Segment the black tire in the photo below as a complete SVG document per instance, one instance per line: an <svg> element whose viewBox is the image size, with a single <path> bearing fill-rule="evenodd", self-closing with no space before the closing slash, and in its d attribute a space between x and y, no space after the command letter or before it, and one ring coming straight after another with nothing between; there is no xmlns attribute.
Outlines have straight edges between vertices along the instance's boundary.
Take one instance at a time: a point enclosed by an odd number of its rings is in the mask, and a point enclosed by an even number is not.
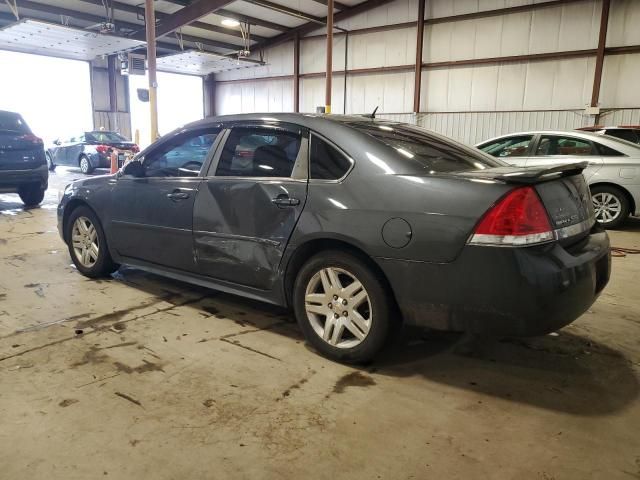
<svg viewBox="0 0 640 480"><path fill-rule="evenodd" d="M630 204L627 196L624 191L616 187L607 185L600 185L591 188L592 201L594 202L594 207L596 210L596 219L602 224L605 229L615 229L620 227L626 220L630 213ZM617 202L620 206L618 214L611 221L606 221L606 213L599 214L597 203L602 204L603 197L606 198L611 198L613 203ZM606 195L610 195L612 197L606 197ZM612 215L610 211L608 215Z"/></svg>
<svg viewBox="0 0 640 480"><path fill-rule="evenodd" d="M47 152L46 154L46 158L48 169L48 170L52 172L55 171L56 167L56 166L52 159L51 155Z"/></svg>
<svg viewBox="0 0 640 480"><path fill-rule="evenodd" d="M79 166L82 173L87 175L92 173L94 169L89 158L85 155L81 155L79 158Z"/></svg>
<svg viewBox="0 0 640 480"><path fill-rule="evenodd" d="M309 259L302 267L298 273L294 283L292 300L296 318L308 342L325 357L341 362L350 363L364 363L373 359L383 348L392 335L392 322L391 315L393 303L384 284L367 264L356 256L339 251L326 251L318 254ZM314 328L305 307L305 298L308 286L316 274L329 266L349 273L359 281L368 295L369 301L367 305L370 309L371 318L368 332L358 345L347 348L341 348L330 344L321 338ZM318 317L322 322L322 315Z"/></svg>
<svg viewBox="0 0 640 480"><path fill-rule="evenodd" d="M66 241L71 258L77 269L84 275L91 278L97 278L107 276L117 270L118 265L112 260L102 226L96 214L89 208L85 206L79 206L72 211L67 220L65 227L65 235ZM89 266L83 265L81 260L77 255L73 246L72 233L74 225L77 219L83 217L88 219L95 228L97 234L98 246L98 256L93 265Z"/></svg>
<svg viewBox="0 0 640 480"><path fill-rule="evenodd" d="M39 184L34 184L32 185L26 185L21 187L18 192L21 199L25 206L29 208L34 207L38 205L44 200L45 190L41 188Z"/></svg>

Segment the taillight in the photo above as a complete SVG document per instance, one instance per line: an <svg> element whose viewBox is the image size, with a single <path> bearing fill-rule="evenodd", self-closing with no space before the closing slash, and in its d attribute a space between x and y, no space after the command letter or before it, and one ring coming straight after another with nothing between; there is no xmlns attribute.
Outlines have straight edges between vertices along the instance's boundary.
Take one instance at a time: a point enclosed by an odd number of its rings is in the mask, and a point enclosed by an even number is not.
<svg viewBox="0 0 640 480"><path fill-rule="evenodd" d="M32 143L42 145L44 141L40 138L32 134L26 134L20 137L18 137L22 140L27 141Z"/></svg>
<svg viewBox="0 0 640 480"><path fill-rule="evenodd" d="M515 246L530 245L549 241L554 239L554 234L545 209L537 193L533 187L527 186L513 190L503 198L486 213L477 226L469 241L469 244Z"/></svg>
<svg viewBox="0 0 640 480"><path fill-rule="evenodd" d="M109 151L110 147L106 145L99 145L95 147L97 152L101 154L105 154Z"/></svg>

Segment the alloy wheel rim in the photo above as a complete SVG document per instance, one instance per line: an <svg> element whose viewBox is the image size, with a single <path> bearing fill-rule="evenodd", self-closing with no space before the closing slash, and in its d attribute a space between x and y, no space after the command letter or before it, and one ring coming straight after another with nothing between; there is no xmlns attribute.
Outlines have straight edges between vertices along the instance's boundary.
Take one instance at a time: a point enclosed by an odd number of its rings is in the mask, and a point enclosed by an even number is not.
<svg viewBox="0 0 640 480"><path fill-rule="evenodd" d="M83 172L87 172L88 170L88 161L86 158L82 158L81 161L81 169Z"/></svg>
<svg viewBox="0 0 640 480"><path fill-rule="evenodd" d="M99 254L99 241L96 228L90 220L86 217L81 216L76 219L73 225L71 238L74 254L79 263L84 267L89 268L93 267L97 261Z"/></svg>
<svg viewBox="0 0 640 480"><path fill-rule="evenodd" d="M609 223L617 219L621 213L622 207L620 200L615 195L605 192L599 193L592 196L592 200L595 212L596 220L602 223Z"/></svg>
<svg viewBox="0 0 640 480"><path fill-rule="evenodd" d="M369 333L373 319L370 298L365 288L355 275L342 268L326 267L319 271L309 280L305 293L305 309L311 325L317 335L331 346L339 348L352 348L362 343Z"/></svg>

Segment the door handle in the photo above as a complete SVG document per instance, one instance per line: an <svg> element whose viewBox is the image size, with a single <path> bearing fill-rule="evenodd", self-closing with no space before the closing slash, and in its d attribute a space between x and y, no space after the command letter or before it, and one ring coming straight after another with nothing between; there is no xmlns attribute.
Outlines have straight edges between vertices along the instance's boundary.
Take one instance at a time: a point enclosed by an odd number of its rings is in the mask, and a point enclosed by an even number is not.
<svg viewBox="0 0 640 480"><path fill-rule="evenodd" d="M189 198L190 198L190 194L177 189L173 191L173 192L166 195L170 200L175 201L185 200Z"/></svg>
<svg viewBox="0 0 640 480"><path fill-rule="evenodd" d="M272 199L272 203L273 203L278 206L296 206L300 204L300 200L296 198L289 197L288 195L282 194Z"/></svg>

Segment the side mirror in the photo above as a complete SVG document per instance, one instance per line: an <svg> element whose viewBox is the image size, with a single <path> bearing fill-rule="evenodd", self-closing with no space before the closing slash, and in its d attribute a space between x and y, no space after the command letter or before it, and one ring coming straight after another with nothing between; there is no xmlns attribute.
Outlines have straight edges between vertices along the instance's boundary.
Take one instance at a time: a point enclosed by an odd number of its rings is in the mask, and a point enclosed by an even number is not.
<svg viewBox="0 0 640 480"><path fill-rule="evenodd" d="M142 163L138 160L132 160L124 165L121 171L123 175L130 175L134 177L144 177L144 169Z"/></svg>
<svg viewBox="0 0 640 480"><path fill-rule="evenodd" d="M58 139L54 139L56 140L53 140L53 144L58 145L62 144L60 143L62 142Z"/></svg>

